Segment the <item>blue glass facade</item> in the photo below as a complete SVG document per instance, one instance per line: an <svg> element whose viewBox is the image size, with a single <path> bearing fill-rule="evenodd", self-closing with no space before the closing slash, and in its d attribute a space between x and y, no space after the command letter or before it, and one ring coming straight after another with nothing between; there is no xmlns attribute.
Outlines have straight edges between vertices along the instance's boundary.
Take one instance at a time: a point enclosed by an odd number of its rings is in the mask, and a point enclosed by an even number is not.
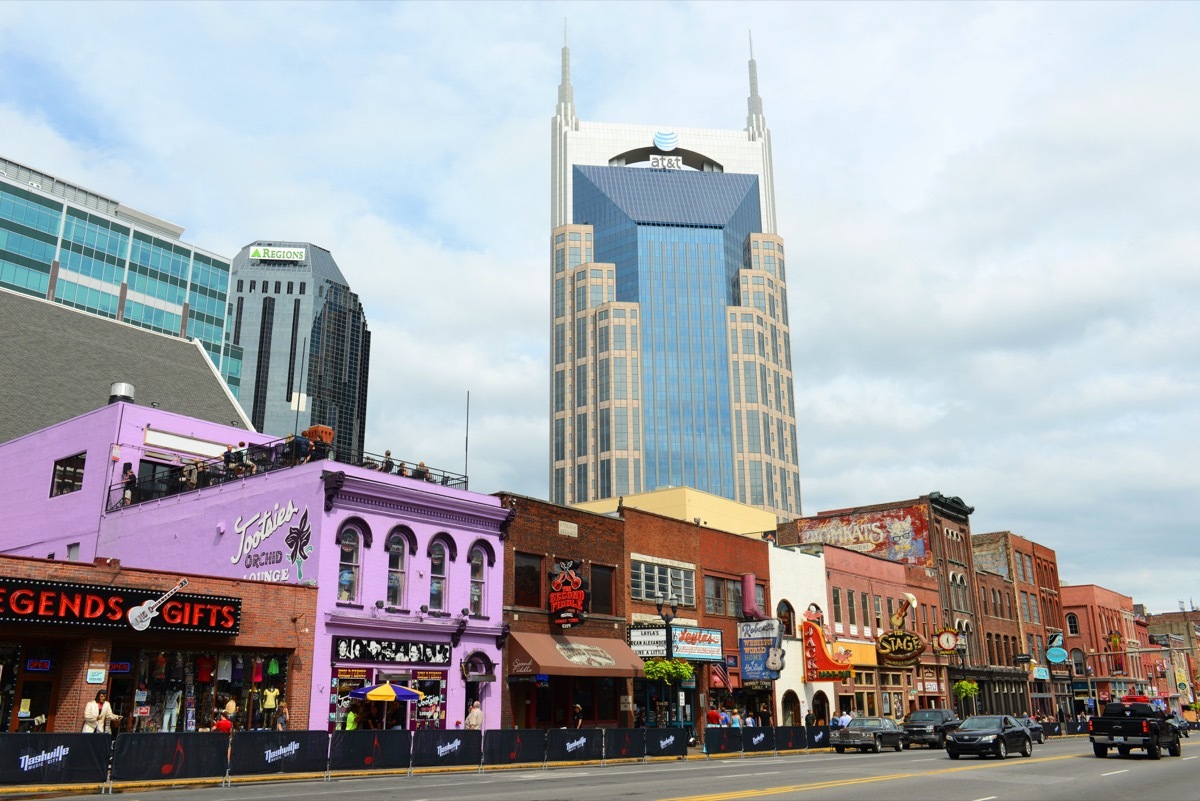
<svg viewBox="0 0 1200 801"><path fill-rule="evenodd" d="M238 393L242 351L228 342L225 334L226 308L230 277L230 263L198 252L182 242L167 240L118 221L113 217L52 199L6 180L0 180L0 286L47 299L93 314L119 320L170 335L196 337L221 372L235 397Z"/></svg>
<svg viewBox="0 0 1200 801"><path fill-rule="evenodd" d="M758 177L750 175L616 167L575 166L573 180L573 224L593 226L595 262L616 265L616 301L639 304L641 312L640 371L641 422L644 490L668 486L689 486L732 499L736 489L726 309L738 300L737 272L743 265L743 249L750 234L761 229ZM598 490L615 491L607 470L601 469ZM618 463L617 487L627 480L625 463ZM607 444L611 435L607 425L602 433Z"/></svg>

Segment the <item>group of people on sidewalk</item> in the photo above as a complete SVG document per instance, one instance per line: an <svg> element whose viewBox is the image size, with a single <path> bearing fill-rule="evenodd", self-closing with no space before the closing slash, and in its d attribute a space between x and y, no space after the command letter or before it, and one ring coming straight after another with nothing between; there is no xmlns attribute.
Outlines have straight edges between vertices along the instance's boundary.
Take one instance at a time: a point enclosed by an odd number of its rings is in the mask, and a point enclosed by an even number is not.
<svg viewBox="0 0 1200 801"><path fill-rule="evenodd" d="M740 709L736 707L721 708L713 707L706 712L706 726L711 727L721 727L748 728L770 726L769 711L764 704L757 716L752 708Z"/></svg>

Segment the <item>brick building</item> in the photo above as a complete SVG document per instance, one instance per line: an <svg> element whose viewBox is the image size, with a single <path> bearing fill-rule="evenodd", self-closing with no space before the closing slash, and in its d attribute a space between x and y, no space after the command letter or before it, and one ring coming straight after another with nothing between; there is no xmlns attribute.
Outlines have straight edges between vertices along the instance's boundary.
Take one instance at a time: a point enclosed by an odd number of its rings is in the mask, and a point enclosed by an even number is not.
<svg viewBox="0 0 1200 801"><path fill-rule="evenodd" d="M191 730L210 727L216 699L229 695L239 696L239 726L263 724L269 714L260 708L270 689L281 691L272 699L289 702L291 728L307 729L313 669L311 624L316 612L317 591L314 587L208 577L125 567L118 559L96 558L92 563L3 556L0 565L0 730L15 731L44 726L46 731L80 732L85 703L106 689L121 731ZM159 604L148 626L140 630L131 621L128 613L147 601ZM156 695L172 699L169 704L151 703Z"/></svg>
<svg viewBox="0 0 1200 801"><path fill-rule="evenodd" d="M1139 653L1130 655L1129 650L1139 651L1146 644L1138 642L1132 598L1094 584L1080 585L1062 585L1060 593L1065 619L1064 646L1069 652L1075 678L1073 684L1074 712L1095 712L1107 702L1128 694L1145 694L1148 687Z"/></svg>
<svg viewBox="0 0 1200 801"><path fill-rule="evenodd" d="M629 585L624 521L619 517L596 514L518 495L499 493L500 502L514 514L505 536L504 611L508 632L503 661L504 677L499 724L506 728L551 728L571 725L573 706L579 703L586 726L604 725L628 727L633 725L633 678L642 675L642 661L626 643ZM584 609L565 605L554 587L555 580L568 571L581 582L578 589L590 593Z"/></svg>

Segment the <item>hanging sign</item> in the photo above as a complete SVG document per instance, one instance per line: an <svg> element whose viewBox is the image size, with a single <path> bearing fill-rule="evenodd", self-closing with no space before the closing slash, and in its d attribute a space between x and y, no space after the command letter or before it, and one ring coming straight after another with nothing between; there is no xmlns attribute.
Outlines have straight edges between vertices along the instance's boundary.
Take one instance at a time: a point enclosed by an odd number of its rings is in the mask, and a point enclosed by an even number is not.
<svg viewBox="0 0 1200 801"><path fill-rule="evenodd" d="M550 588L548 599L551 624L563 630L582 624L585 620L589 597L588 584L582 573L582 562L575 560L564 560L555 563L549 574Z"/></svg>

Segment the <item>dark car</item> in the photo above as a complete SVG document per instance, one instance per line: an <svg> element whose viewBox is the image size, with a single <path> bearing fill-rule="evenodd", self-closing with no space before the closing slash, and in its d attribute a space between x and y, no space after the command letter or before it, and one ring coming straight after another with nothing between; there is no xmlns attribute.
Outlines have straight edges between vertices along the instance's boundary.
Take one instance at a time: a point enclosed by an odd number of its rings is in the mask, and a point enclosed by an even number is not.
<svg viewBox="0 0 1200 801"><path fill-rule="evenodd" d="M909 745L923 744L939 749L944 748L948 734L959 726L960 722L953 710L942 708L916 709L905 718L903 728L907 735Z"/></svg>
<svg viewBox="0 0 1200 801"><path fill-rule="evenodd" d="M879 752L884 748L892 748L897 752L906 747L907 739L904 731L891 718L873 717L852 718L848 726L830 732L830 743L837 753L842 753L848 748L856 748L865 751Z"/></svg>
<svg viewBox="0 0 1200 801"><path fill-rule="evenodd" d="M1032 717L1026 715L1015 718L1017 721L1029 731L1032 739L1036 744L1042 744L1046 741L1043 727L1041 723Z"/></svg>
<svg viewBox="0 0 1200 801"><path fill-rule="evenodd" d="M1166 721L1175 728L1182 737L1189 737L1189 723L1177 713L1173 713L1166 717Z"/></svg>
<svg viewBox="0 0 1200 801"><path fill-rule="evenodd" d="M974 754L982 757L992 755L1004 760L1010 751L1016 751L1027 758L1032 755L1032 738L1028 730L1010 715L975 715L963 720L959 727L948 736L945 747L949 758L956 759L962 754Z"/></svg>

